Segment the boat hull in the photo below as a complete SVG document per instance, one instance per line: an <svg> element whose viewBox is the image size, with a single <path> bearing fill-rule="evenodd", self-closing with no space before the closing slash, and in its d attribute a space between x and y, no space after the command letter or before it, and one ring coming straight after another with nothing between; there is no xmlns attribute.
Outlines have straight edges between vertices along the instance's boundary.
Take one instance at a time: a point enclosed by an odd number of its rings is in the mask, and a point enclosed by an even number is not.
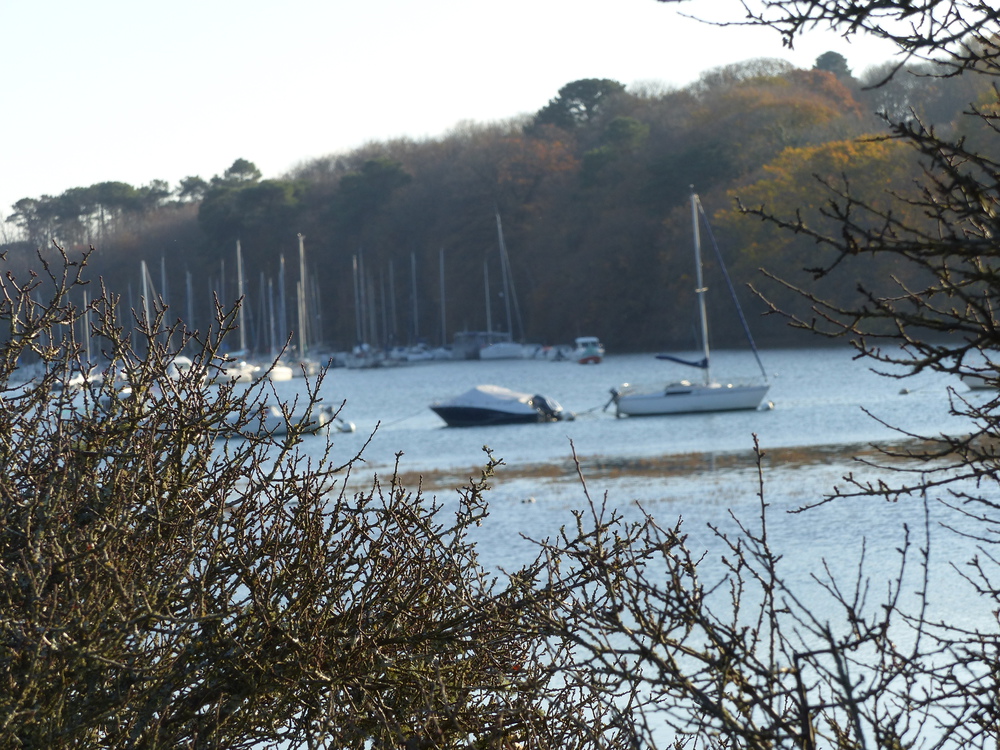
<svg viewBox="0 0 1000 750"><path fill-rule="evenodd" d="M684 383L672 383L661 387L645 389L625 388L615 392L614 399L617 415L646 416L758 409L769 388L768 384L740 385L715 383L707 385Z"/></svg>
<svg viewBox="0 0 1000 750"><path fill-rule="evenodd" d="M578 337L575 341L575 347L573 355L574 359L580 364L598 364L602 361L605 351L603 346L597 337Z"/></svg>
<svg viewBox="0 0 1000 750"><path fill-rule="evenodd" d="M536 412L528 413L513 413L496 410L462 406L450 406L439 405L429 407L450 427L466 427L534 423L547 420L540 414Z"/></svg>
<svg viewBox="0 0 1000 750"><path fill-rule="evenodd" d="M524 359L524 347L520 343L514 342L497 342L480 348L479 359L484 360L517 359Z"/></svg>
<svg viewBox="0 0 1000 750"><path fill-rule="evenodd" d="M451 427L464 427L545 422L571 418L557 402L544 396L522 393L494 385L480 385L449 401L432 404L430 408Z"/></svg>
<svg viewBox="0 0 1000 750"><path fill-rule="evenodd" d="M995 375L988 377L980 374L972 373L964 373L960 376L963 383L971 390L980 391L997 390L1000 385Z"/></svg>

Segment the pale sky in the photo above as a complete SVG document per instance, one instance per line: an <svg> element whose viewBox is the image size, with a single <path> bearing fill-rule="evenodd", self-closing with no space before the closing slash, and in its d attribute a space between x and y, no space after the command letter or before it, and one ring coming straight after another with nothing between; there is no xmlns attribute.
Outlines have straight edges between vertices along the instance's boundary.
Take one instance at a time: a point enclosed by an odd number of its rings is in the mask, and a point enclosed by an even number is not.
<svg viewBox="0 0 1000 750"><path fill-rule="evenodd" d="M793 50L784 49L776 31L713 27L682 17L679 11L730 19L743 17L739 0L703 0L671 5L649 0L508 0L503 3L456 0L179 0L163 4L129 0L10 0L0 11L0 211L5 218L17 200L113 180L140 186L160 178L174 187L184 176L221 174L237 157L253 161L267 177L277 177L304 160L352 149L374 139L439 137L463 121L492 122L539 110L567 82L585 78L612 78L626 85L655 81L679 87L694 81L703 70L758 57L780 57L807 69L827 49L842 53L856 74L891 57L892 48L870 39L847 41L829 32L802 39Z"/></svg>

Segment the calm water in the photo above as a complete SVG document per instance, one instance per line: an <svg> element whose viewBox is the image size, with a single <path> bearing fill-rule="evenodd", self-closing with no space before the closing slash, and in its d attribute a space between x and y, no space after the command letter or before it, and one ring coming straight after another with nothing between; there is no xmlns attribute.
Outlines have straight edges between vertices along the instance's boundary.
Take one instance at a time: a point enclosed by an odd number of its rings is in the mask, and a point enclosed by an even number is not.
<svg viewBox="0 0 1000 750"><path fill-rule="evenodd" d="M480 462L482 445L488 445L508 463L559 461L569 456L571 439L579 455L632 458L688 453L748 450L752 445L752 434L756 432L763 447L826 445L891 439L893 433L865 414L863 408L908 431L935 433L963 428L947 415L947 387L965 388L955 379L929 372L903 382L877 376L843 350L781 350L762 353L772 384L767 398L775 407L765 411L627 419L615 419L612 407L602 413L612 387L625 382L642 383L691 376L691 370L643 355L609 356L598 366L532 360L439 362L378 370L332 370L321 393L329 402L347 401L342 416L358 425L357 435L336 437L345 452L359 446L381 422L366 459L375 467L390 465L396 451L404 451L404 468L423 469L475 466ZM574 422L450 430L427 406L434 401L445 400L483 382L553 397L567 410L581 415ZM759 374L750 353L716 352L712 372L720 379L752 378ZM912 392L900 395L903 385Z"/></svg>
<svg viewBox="0 0 1000 750"><path fill-rule="evenodd" d="M947 415L949 387L978 400L954 377L929 372L902 381L879 376L852 358L850 350L767 350L761 354L773 385L767 397L774 408L753 412L615 419L613 409L602 411L613 385L689 377L691 372L648 355L608 356L600 366L541 361L437 362L378 370L331 370L321 392L326 402L347 401L341 416L357 424L357 433L333 435L337 455L348 458L376 431L365 455L366 467L352 475L353 489L362 490L373 472L387 473L401 450L403 471L453 475L455 488L482 465L484 444L505 461L491 491L491 517L480 540L482 561L509 569L533 556L533 547L523 536L544 537L571 520L570 511L584 506L587 499L571 463L571 440L584 464L633 466L672 455L705 454L692 470L596 472L586 480L589 493L636 518L640 506L668 525L682 516L694 546L716 549L708 524L732 528L731 513L752 521L759 509L757 474L753 465L731 467L722 458L733 453L751 453L755 433L764 450L804 446L844 446L845 452L801 465L767 465L764 486L770 509L772 544L785 555L790 576L805 585L824 562L844 575L855 572L864 539L869 569L877 579L894 569L904 523L917 530L924 525L921 502L840 501L797 516L785 512L819 499L850 471L863 474L865 469L849 461L851 447L901 437L864 412L916 434L958 433L969 426ZM580 416L574 422L461 429L448 428L427 406L485 382L549 396ZM971 544L951 534L936 529L931 556L938 580L934 605L978 623L987 618L964 584L957 583L948 563L971 556ZM717 352L712 367L718 379L754 378L757 369L751 353ZM544 476L524 469L540 464L558 467ZM932 502L934 528L948 514ZM433 490L443 499L454 497L452 489ZM278 387L294 393L295 382Z"/></svg>

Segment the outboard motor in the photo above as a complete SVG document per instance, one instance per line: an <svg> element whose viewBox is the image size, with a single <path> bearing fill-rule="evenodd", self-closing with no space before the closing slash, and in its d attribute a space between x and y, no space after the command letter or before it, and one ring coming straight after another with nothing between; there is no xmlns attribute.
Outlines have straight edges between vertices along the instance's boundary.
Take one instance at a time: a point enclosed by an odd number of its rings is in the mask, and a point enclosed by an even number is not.
<svg viewBox="0 0 1000 750"><path fill-rule="evenodd" d="M563 418L563 409L559 403L542 395L536 395L532 397L532 403L542 416L551 421L557 421Z"/></svg>
<svg viewBox="0 0 1000 750"><path fill-rule="evenodd" d="M620 394L617 388L610 388L610 394L611 396L608 402L603 407L602 411L606 411L609 406L614 403L616 407L616 418L621 417L620 412L618 409L618 401Z"/></svg>

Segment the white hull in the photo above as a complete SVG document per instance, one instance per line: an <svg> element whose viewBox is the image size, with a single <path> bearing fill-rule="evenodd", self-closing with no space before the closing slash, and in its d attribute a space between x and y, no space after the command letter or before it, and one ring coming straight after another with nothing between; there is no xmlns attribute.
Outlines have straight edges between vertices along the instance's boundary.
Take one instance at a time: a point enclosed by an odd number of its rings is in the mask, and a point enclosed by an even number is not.
<svg viewBox="0 0 1000 750"><path fill-rule="evenodd" d="M290 415L287 420L281 408L272 405L263 407L257 414L250 415L244 422L237 413L230 414L220 437L232 436L281 437L288 435L291 427L299 428L301 434L313 434L333 428L341 432L354 432L354 423L346 422L339 418L331 407L321 407L304 415Z"/></svg>
<svg viewBox="0 0 1000 750"><path fill-rule="evenodd" d="M284 382L292 380L294 376L294 370L290 366L282 364L275 364L275 365L267 367L261 369L259 375L268 379L273 382Z"/></svg>
<svg viewBox="0 0 1000 750"><path fill-rule="evenodd" d="M988 377L974 373L965 373L960 376L963 383L971 390L997 390L1000 385L995 374Z"/></svg>
<svg viewBox="0 0 1000 750"><path fill-rule="evenodd" d="M497 342L480 348L479 357L482 360L517 359L524 359L524 346L516 342Z"/></svg>
<svg viewBox="0 0 1000 750"><path fill-rule="evenodd" d="M693 384L683 381L654 387L625 386L618 390L614 399L618 415L641 416L758 409L769 388L768 384L750 385L740 385L715 383L707 384Z"/></svg>

